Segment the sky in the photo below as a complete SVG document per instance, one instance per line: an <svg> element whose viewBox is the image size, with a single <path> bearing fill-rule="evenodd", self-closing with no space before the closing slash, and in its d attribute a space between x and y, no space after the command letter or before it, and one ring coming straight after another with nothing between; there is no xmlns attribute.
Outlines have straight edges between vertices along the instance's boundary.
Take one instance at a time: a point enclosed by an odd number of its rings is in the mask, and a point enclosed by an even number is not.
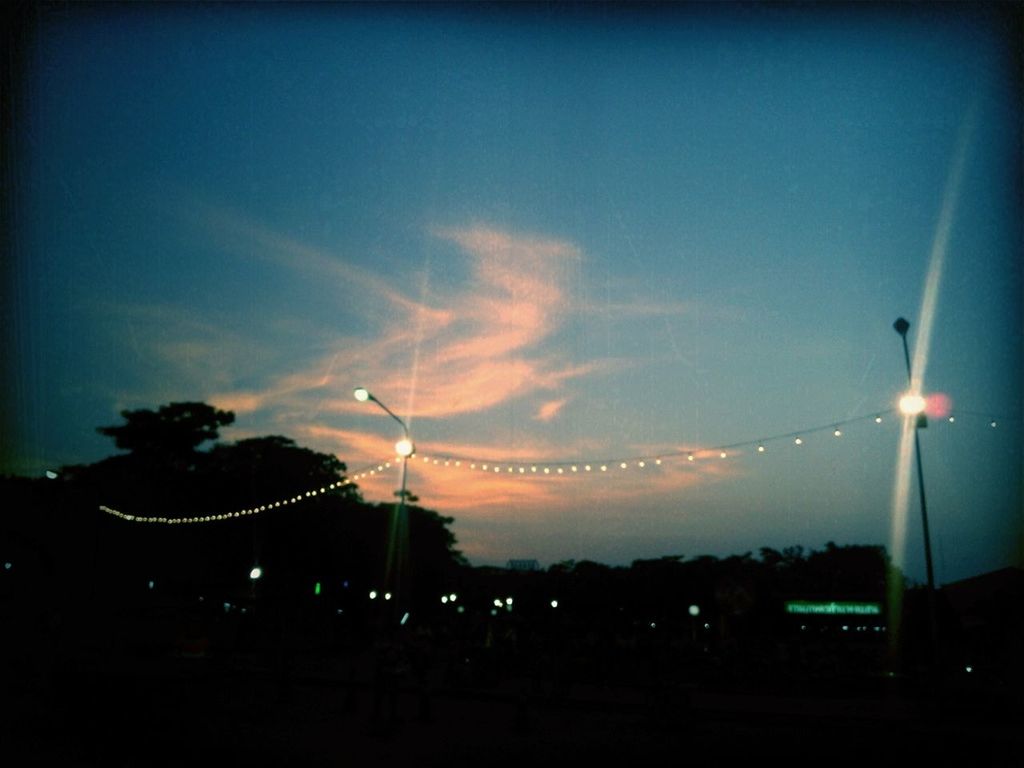
<svg viewBox="0 0 1024 768"><path fill-rule="evenodd" d="M920 441L937 582L942 583L1022 562L1022 204L1020 11L1012 6L408 6L249 5L39 6L20 37L10 133L6 417L3 471L31 475L114 452L95 427L119 423L119 411L198 399L236 413L224 440L279 433L345 461L368 500L389 500L400 481L392 447L402 428L352 390L363 385L407 423L418 451L409 464L409 486L423 505L453 517L459 546L473 564L591 559L614 565L662 555L724 555L792 545L883 544L913 579L923 580L924 560L916 481L894 407L908 380L895 318L908 318L910 351L932 414Z"/></svg>

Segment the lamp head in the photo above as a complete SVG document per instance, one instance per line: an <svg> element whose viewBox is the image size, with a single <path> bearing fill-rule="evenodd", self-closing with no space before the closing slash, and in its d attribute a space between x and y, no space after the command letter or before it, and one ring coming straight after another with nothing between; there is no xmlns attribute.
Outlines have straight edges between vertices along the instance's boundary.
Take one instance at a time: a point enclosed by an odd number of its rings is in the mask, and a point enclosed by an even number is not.
<svg viewBox="0 0 1024 768"><path fill-rule="evenodd" d="M897 333L902 336L905 336L910 327L910 323L905 318L901 317L894 322L893 326Z"/></svg>
<svg viewBox="0 0 1024 768"><path fill-rule="evenodd" d="M899 407L901 412L906 415L915 415L920 414L926 409L926 401L919 393L910 392L903 395L899 401Z"/></svg>
<svg viewBox="0 0 1024 768"><path fill-rule="evenodd" d="M414 444L408 438L404 438L395 443L395 450L397 455L403 458L407 458L415 452Z"/></svg>
<svg viewBox="0 0 1024 768"><path fill-rule="evenodd" d="M366 388L362 387L358 387L354 389L354 396L357 401L361 402L365 402L373 398L372 396Z"/></svg>

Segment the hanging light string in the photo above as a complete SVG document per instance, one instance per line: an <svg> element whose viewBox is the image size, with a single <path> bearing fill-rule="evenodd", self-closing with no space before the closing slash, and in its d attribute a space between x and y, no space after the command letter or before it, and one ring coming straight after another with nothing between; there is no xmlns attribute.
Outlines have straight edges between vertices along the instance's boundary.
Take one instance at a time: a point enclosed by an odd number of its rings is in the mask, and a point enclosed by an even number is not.
<svg viewBox="0 0 1024 768"><path fill-rule="evenodd" d="M442 455L430 456L417 454L410 459L428 464L461 467L496 473L509 473L519 475L556 475L604 472L614 469L626 469L631 466L642 468L661 465L663 461L684 458L692 462L699 456L715 454L724 459L743 448L757 446L758 451L763 453L767 444L792 437L802 445L802 436L830 430L835 437L841 437L845 426L870 419L880 424L885 417L894 413L894 408L848 419L830 422L824 425L727 444L692 448L649 454L586 460L511 460L471 458L459 455Z"/></svg>
<svg viewBox="0 0 1024 768"><path fill-rule="evenodd" d="M651 466L659 466L666 460L684 459L690 462L708 458L726 459L741 453L746 449L755 449L757 453L765 453L769 444L790 439L795 446L803 446L807 436L829 431L834 438L842 438L848 425L870 420L880 425L890 417L903 418L898 410L891 408L859 416L792 431L720 445L703 446L657 453L585 460L539 460L476 458L452 454L425 455L418 453L409 458L412 463L421 462L426 465L465 468L497 474L511 474L522 477L605 473L615 470L623 470L633 467L642 469ZM1006 421L1020 420L1007 417L1005 421L985 413L959 410L936 419L956 423L956 414L982 416L989 420L989 426L993 428Z"/></svg>
<svg viewBox="0 0 1024 768"><path fill-rule="evenodd" d="M225 513L184 517L144 516L129 514L105 505L99 505L100 511L126 521L175 525L215 522L252 516L267 511L292 505L327 494L331 491L353 484L358 480L377 475L393 467L390 460L366 468L350 477L318 488L307 490L296 495L260 505Z"/></svg>
<svg viewBox="0 0 1024 768"><path fill-rule="evenodd" d="M796 446L804 445L804 436L830 431L835 438L843 438L845 426L869 420L881 425L889 416L899 416L897 409L889 409L802 429L728 444L691 448L652 454L624 456L607 459L534 461L472 458L448 454L431 456L417 453L407 458L414 466L418 462L428 465L465 468L498 474L511 474L523 477L582 474L597 474L634 467L643 469L649 466L661 466L664 460L684 459L691 462L708 457L726 459L741 453L743 449L754 448L759 453L766 453L768 444L791 439ZM184 517L146 516L134 515L103 505L98 506L101 511L126 521L175 525L213 522L237 519L296 504L376 475L401 464L402 458L397 456L394 460L372 465L341 481L302 492L294 496L231 512L209 515ZM995 428L1001 423L1020 421L1018 417L993 417L988 413L958 410L945 416L941 419L955 424L957 415L981 416L987 419L990 427Z"/></svg>

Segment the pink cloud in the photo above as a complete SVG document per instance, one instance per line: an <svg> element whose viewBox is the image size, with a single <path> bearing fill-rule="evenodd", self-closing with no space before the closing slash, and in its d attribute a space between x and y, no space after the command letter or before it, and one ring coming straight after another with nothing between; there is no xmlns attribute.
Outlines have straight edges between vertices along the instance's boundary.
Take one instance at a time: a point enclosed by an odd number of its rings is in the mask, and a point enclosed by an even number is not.
<svg viewBox="0 0 1024 768"><path fill-rule="evenodd" d="M568 398L564 398L559 400L549 401L542 404L534 418L536 420L544 422L548 422L555 418L564 405L568 402Z"/></svg>
<svg viewBox="0 0 1024 768"><path fill-rule="evenodd" d="M445 285L417 300L404 296L391 285L328 254L287 239L251 222L240 223L224 215L216 217L217 237L239 240L276 262L319 279L346 278L338 285L354 288L364 301L369 295L390 306L388 323L368 338L339 339L328 352L292 373L273 379L258 391L220 391L217 399L247 411L263 408L300 413L314 402L316 412L365 413L365 408L351 400L352 386L367 385L394 409L411 418L444 418L459 414L482 412L540 390L558 390L569 380L597 370L594 364L573 364L544 351L542 346L562 325L562 307L571 304L566 291L566 271L583 258L575 245L559 240L514 234L485 227L437 230L434 235L455 245L470 266L470 280L462 285Z"/></svg>

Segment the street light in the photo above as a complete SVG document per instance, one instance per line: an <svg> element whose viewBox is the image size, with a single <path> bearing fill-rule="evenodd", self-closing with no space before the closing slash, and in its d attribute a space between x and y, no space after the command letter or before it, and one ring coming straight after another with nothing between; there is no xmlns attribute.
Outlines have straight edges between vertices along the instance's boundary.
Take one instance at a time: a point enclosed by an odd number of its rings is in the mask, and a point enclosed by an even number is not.
<svg viewBox="0 0 1024 768"><path fill-rule="evenodd" d="M386 569L386 579L394 582L396 596L400 585L400 573L397 573L396 560L399 565L404 554L404 540L406 509L408 459L415 453L415 446L411 439L406 423L364 387L356 387L353 394L358 402L373 402L395 420L402 428L404 437L395 443L396 454L402 458L401 489L398 494L399 500L396 517L393 521L389 540Z"/></svg>
<svg viewBox="0 0 1024 768"><path fill-rule="evenodd" d="M938 646L935 601L935 591L931 547L919 436L919 429L927 427L927 418L925 414L925 401L919 392L911 391L901 397L899 404L901 412L908 417L916 416L914 431L915 454L919 491L928 589L928 605L933 665L938 664ZM894 322L893 327L902 338L908 381L912 389L914 386L906 335L911 323L901 316Z"/></svg>

